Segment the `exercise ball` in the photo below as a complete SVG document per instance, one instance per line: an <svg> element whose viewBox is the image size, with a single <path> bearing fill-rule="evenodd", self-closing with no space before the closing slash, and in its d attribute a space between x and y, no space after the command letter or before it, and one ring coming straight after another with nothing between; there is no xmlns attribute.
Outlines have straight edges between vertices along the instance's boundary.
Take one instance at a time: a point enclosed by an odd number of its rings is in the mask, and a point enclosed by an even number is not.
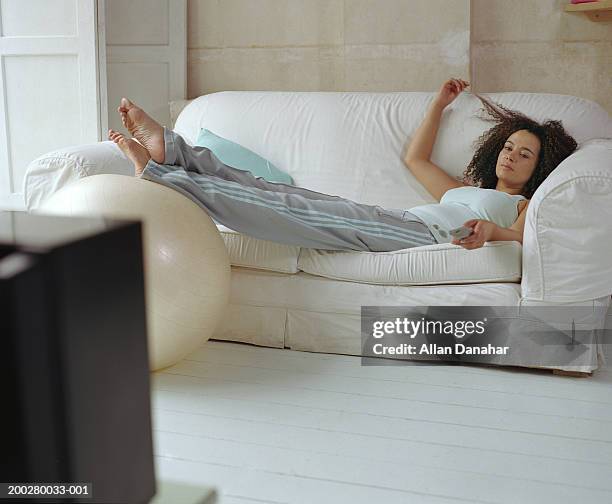
<svg viewBox="0 0 612 504"><path fill-rule="evenodd" d="M230 262L224 242L216 226L206 212L190 199L171 188L141 178L119 175L103 174L82 178L57 191L34 212L70 216L99 216L142 221L143 252L150 370L157 370L174 364L199 347L208 340L219 323L228 302L230 282Z"/></svg>

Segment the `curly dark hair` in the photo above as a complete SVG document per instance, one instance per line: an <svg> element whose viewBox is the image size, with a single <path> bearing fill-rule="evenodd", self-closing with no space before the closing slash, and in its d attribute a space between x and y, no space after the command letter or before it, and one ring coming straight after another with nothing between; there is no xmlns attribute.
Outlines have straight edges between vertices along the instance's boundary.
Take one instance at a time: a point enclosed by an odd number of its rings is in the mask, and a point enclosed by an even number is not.
<svg viewBox="0 0 612 504"><path fill-rule="evenodd" d="M496 166L498 156L509 136L519 130L526 130L538 137L541 144L537 164L531 177L524 186L521 194L529 199L544 180L562 161L576 150L577 144L573 137L566 132L561 122L556 120L549 120L541 124L519 112L511 110L501 105L475 94L484 105L483 111L489 114L481 119L497 124L477 139L474 145L476 151L464 174L464 181L478 186L482 188L495 189L497 185Z"/></svg>

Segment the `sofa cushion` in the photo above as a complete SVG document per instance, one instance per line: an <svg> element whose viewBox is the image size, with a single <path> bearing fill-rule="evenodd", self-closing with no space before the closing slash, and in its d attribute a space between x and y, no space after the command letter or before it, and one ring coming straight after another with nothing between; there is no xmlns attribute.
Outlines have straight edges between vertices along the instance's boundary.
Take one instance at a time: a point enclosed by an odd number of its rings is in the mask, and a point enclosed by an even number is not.
<svg viewBox="0 0 612 504"><path fill-rule="evenodd" d="M231 141L217 135L207 129L203 128L198 136L195 145L199 147L203 147L207 148L221 161L227 165L241 170L248 171L254 176L258 178L262 178L267 181L288 184L293 184L293 179L287 174L277 168L269 161L237 143Z"/></svg>
<svg viewBox="0 0 612 504"><path fill-rule="evenodd" d="M300 247L254 238L240 233L218 223L216 223L218 229L226 245L232 266L238 266L285 273L298 273L297 263Z"/></svg>
<svg viewBox="0 0 612 504"><path fill-rule="evenodd" d="M517 242L487 242L483 248L470 251L451 244L440 244L386 252L357 252L333 251L303 248L250 237L217 223L218 228L225 242L230 258L231 265L275 272L294 274L300 271L333 279L384 285L416 285L461 284L492 282L519 282L521 278L521 245Z"/></svg>
<svg viewBox="0 0 612 504"><path fill-rule="evenodd" d="M479 249L467 250L454 244L439 244L387 252L354 252L301 249L298 261L299 270L312 274L335 279L375 284L400 285L467 284L487 282L519 282L521 277L521 245L517 242L489 242Z"/></svg>
<svg viewBox="0 0 612 504"><path fill-rule="evenodd" d="M38 208L50 196L65 186L84 177L100 174L116 174L130 176L134 176L134 165L123 153L116 144L110 141L98 142L98 143L68 147L47 153L34 160L28 165L23 184L24 198L28 212Z"/></svg>

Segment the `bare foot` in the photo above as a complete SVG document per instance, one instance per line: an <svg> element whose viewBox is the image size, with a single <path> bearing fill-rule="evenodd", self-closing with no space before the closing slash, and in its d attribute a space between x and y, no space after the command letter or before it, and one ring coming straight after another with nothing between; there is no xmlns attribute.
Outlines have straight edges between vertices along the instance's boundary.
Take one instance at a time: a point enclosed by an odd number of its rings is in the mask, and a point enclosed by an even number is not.
<svg viewBox="0 0 612 504"><path fill-rule="evenodd" d="M126 98L122 98L121 103L117 110L120 114L122 119L122 123L133 137L148 150L153 160L162 165L165 157L165 149L163 127L142 110Z"/></svg>
<svg viewBox="0 0 612 504"><path fill-rule="evenodd" d="M135 176L139 177L142 173L146 165L151 158L151 156L145 147L133 139L128 139L122 134L111 129L109 132L108 138L119 146L119 147L124 153L133 163L135 167Z"/></svg>

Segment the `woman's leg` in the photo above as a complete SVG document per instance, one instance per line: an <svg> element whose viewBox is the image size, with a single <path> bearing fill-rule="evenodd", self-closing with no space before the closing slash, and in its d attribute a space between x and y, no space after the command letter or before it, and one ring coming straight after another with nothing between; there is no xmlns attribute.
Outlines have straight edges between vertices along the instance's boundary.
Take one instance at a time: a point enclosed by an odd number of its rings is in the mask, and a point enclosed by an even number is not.
<svg viewBox="0 0 612 504"><path fill-rule="evenodd" d="M217 222L237 231L253 237L302 247L333 250L389 251L437 243L427 228L416 216L402 210L385 210L380 207L361 204L340 197L325 195L282 184L284 191L271 191L252 185L246 185L210 173L232 174L232 170L218 165L219 161L208 154L198 157L198 164L190 165L194 170L189 171L178 165L159 164L151 159L145 166L141 178L165 185L182 193L201 207ZM325 199L311 199L311 194L322 195ZM259 184L262 179L255 179Z"/></svg>
<svg viewBox="0 0 612 504"><path fill-rule="evenodd" d="M146 149L141 149L134 141L112 131L113 139L134 162L137 175L179 191L204 209L216 221L232 229L254 237L309 248L338 250L387 251L432 244L436 241L424 223L405 210L385 210L378 206L360 204L340 197L319 193L295 186L268 182L245 171L224 165L208 149L189 147L180 136L164 129L143 111L127 100L123 99L119 110L124 125Z"/></svg>

